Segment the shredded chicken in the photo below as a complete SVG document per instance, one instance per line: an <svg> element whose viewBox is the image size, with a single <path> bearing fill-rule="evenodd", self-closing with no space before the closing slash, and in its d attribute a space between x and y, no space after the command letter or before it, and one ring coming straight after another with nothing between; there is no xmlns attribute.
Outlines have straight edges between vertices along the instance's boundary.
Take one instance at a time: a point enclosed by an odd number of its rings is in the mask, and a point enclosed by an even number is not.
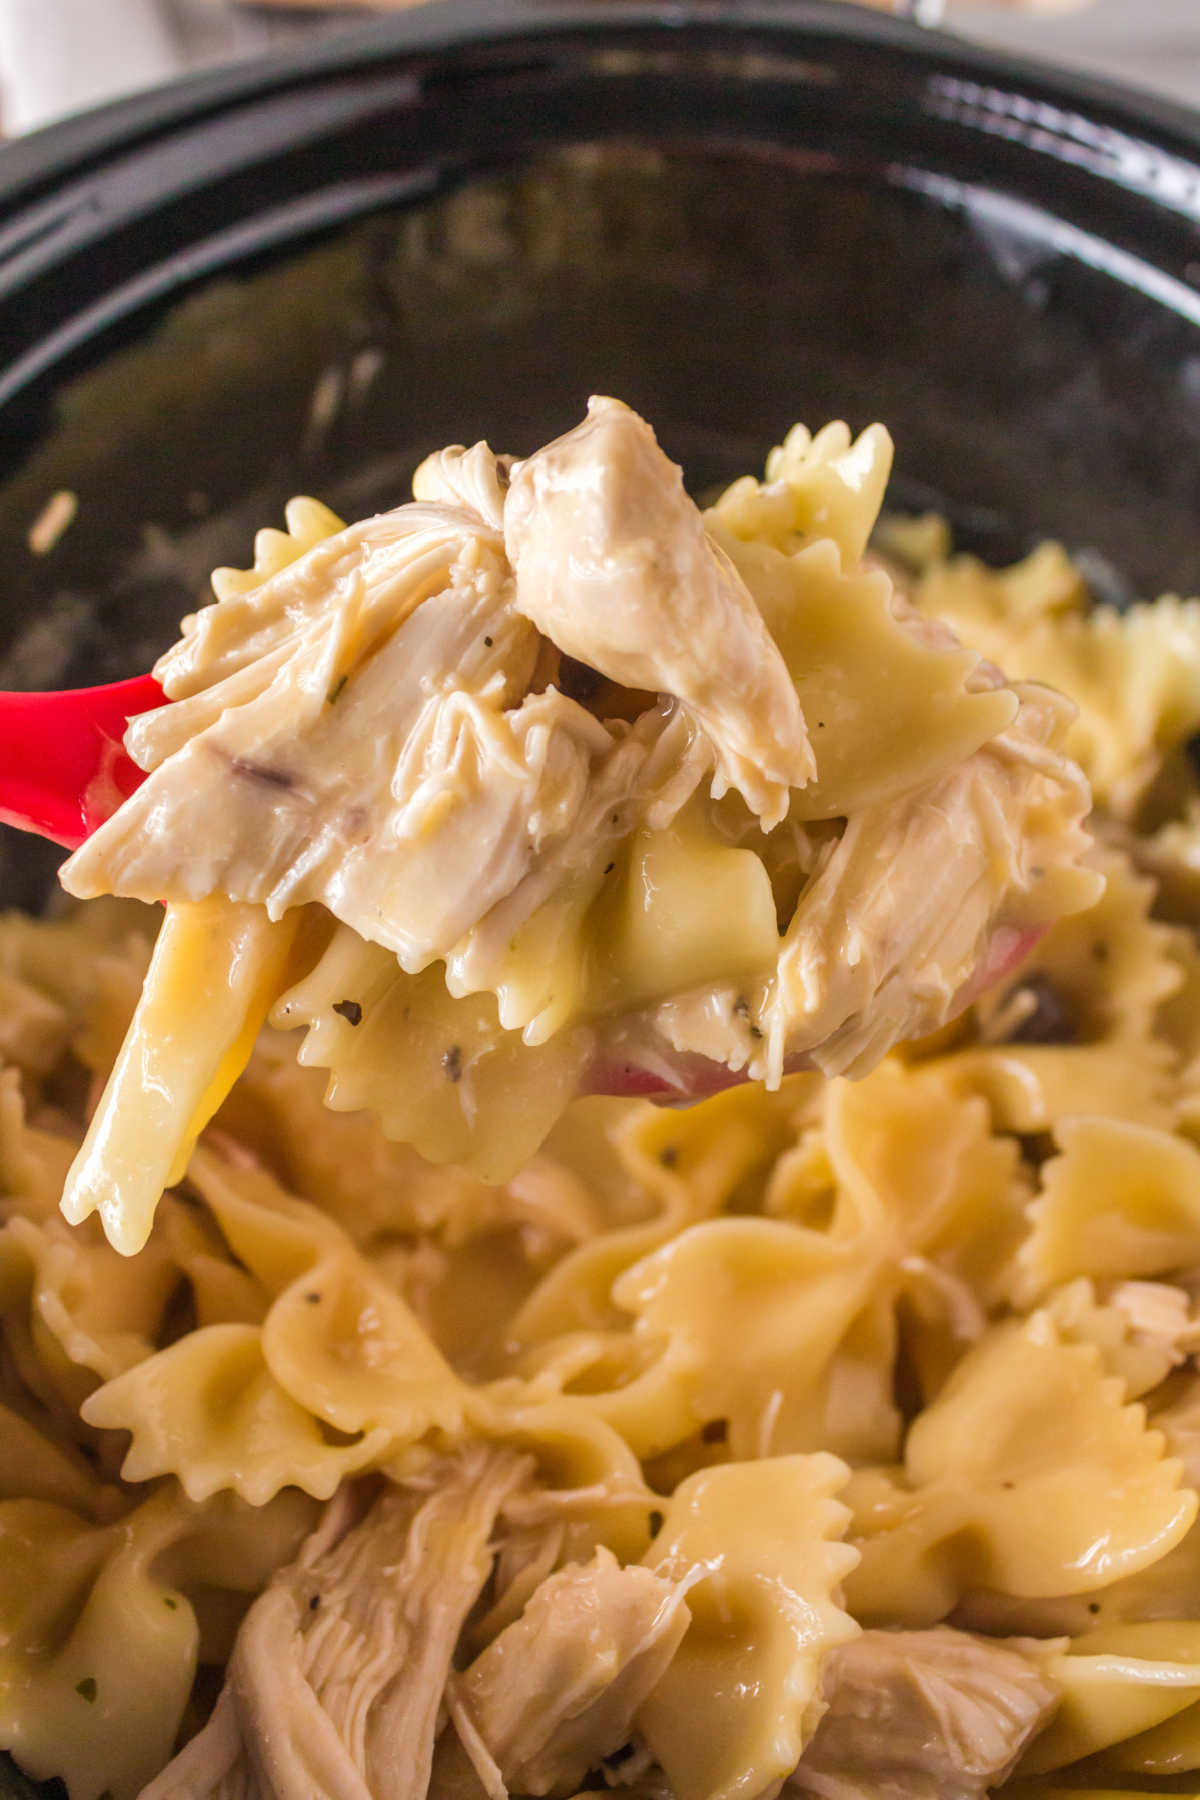
<svg viewBox="0 0 1200 1800"><path fill-rule="evenodd" d="M1158 1350L1169 1367L1177 1366L1200 1351L1200 1318L1195 1297L1186 1288L1159 1281L1134 1279L1116 1283L1106 1295L1107 1300L1125 1320L1135 1343Z"/></svg>
<svg viewBox="0 0 1200 1800"><path fill-rule="evenodd" d="M517 607L561 649L627 687L675 694L707 734L716 759L720 789L735 788L768 830L786 816L790 788L803 786L817 770L800 704L784 663L741 576L705 532L702 517L684 490L681 471L660 451L650 426L619 401L593 398L585 422L515 467L504 520L506 548L517 579Z"/></svg>
<svg viewBox="0 0 1200 1800"><path fill-rule="evenodd" d="M941 1626L927 1631L868 1631L831 1651L822 1677L827 1710L786 1790L790 1795L815 1794L822 1800L979 1800L1009 1776L1024 1747L1046 1723L1058 1700L1055 1688L1034 1659L1014 1647Z"/></svg>
<svg viewBox="0 0 1200 1800"><path fill-rule="evenodd" d="M528 1461L507 1451L474 1447L438 1471L434 1486L390 1487L359 1524L351 1525L354 1501L345 1489L330 1508L323 1527L251 1607L238 1635L222 1696L208 1725L145 1791L141 1800L426 1800L438 1721L455 1648L466 1617L491 1571L490 1535L504 1500L528 1474Z"/></svg>
<svg viewBox="0 0 1200 1800"><path fill-rule="evenodd" d="M459 1695L467 1731L457 1738L446 1734L439 1748L430 1800L464 1800L485 1793L472 1759L469 1732L476 1732L511 1792L537 1796L574 1794L587 1773L629 1742L634 1714L673 1656L690 1622L682 1587L638 1566L623 1567L603 1548L586 1564L571 1564L540 1582L519 1619L502 1631L461 1677Z"/></svg>
<svg viewBox="0 0 1200 1800"><path fill-rule="evenodd" d="M1069 839L1077 856L1086 848L1087 787L1081 774L1048 748L1070 715L1070 706L1051 690L1030 685L1019 686L1020 710L1012 726L948 776L898 803L868 809L847 823L846 832L803 894L788 929L766 1011L773 1063L780 1067L785 1054L807 1053L827 1074L864 1072L892 1046L945 1021L987 954L996 927L999 884L1015 899L1030 893L1046 877ZM1074 828L1053 817L1054 795L1075 786ZM1098 885L1086 872L1067 870L1065 880L1079 875L1079 898L1094 898Z"/></svg>
<svg viewBox="0 0 1200 1800"><path fill-rule="evenodd" d="M522 699L536 653L536 634L504 603L502 565L470 553L481 539L462 529L443 535L442 591L411 611L404 592L383 626L367 623L385 609L365 567L358 583L347 576L338 606L345 622L324 620L324 632L294 629L291 590L308 599L321 566L284 570L267 584L275 626L257 664L238 668L199 695L213 716L196 720L196 734L177 744L189 699L146 717L130 745L153 769L148 780L72 859L64 879L75 893L148 891L157 881L164 898L188 901L216 892L265 905L273 916L314 899L415 970L445 951L525 875L539 841L572 824L585 788L591 757L609 741L597 721L556 694ZM391 634L354 672L353 693L337 692L343 671L330 635L353 641L382 628ZM174 693L183 680L205 622L159 665L163 684ZM198 815L207 823L182 846L164 822ZM244 678L271 661L278 665L260 692L243 693ZM217 618L234 601L207 610Z"/></svg>

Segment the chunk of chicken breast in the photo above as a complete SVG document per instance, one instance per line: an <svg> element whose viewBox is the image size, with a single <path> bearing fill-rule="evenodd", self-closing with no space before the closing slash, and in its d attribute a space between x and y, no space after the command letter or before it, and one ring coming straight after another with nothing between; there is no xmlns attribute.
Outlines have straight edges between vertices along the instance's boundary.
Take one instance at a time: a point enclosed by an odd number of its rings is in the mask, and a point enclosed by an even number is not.
<svg viewBox="0 0 1200 1800"><path fill-rule="evenodd" d="M143 1793L142 1800L426 1800L444 1691L461 1628L492 1567L491 1534L502 1503L528 1472L528 1461L504 1450L475 1446L445 1464L431 1490L417 1485L389 1488L359 1523L353 1525L354 1499L344 1489L322 1527L252 1606L238 1634L223 1693L209 1724Z"/></svg>
<svg viewBox="0 0 1200 1800"><path fill-rule="evenodd" d="M488 1646L461 1677L454 1719L462 1722L463 1737L446 1733L439 1746L430 1800L475 1800L485 1794L466 1748L475 1733L511 1792L536 1796L575 1794L588 1772L622 1749L630 1737L634 1714L671 1659L690 1622L682 1588L639 1566L621 1567L609 1551L600 1548L588 1563L569 1565L540 1582L521 1615Z"/></svg>
<svg viewBox="0 0 1200 1800"><path fill-rule="evenodd" d="M1009 1775L1028 1741L1044 1726L1058 1701L1055 1688L1034 1659L1012 1646L940 1626L926 1631L868 1631L831 1651L822 1677L827 1710L785 1791L789 1796L816 1795L822 1800L980 1800Z"/></svg>
<svg viewBox="0 0 1200 1800"><path fill-rule="evenodd" d="M506 550L516 576L516 606L560 649L629 688L667 692L679 699L711 741L716 761L716 792L735 788L768 830L785 817L790 788L803 786L817 771L806 725L788 670L741 576L705 531L702 517L684 489L682 471L663 454L649 425L620 401L593 397L585 421L514 468L504 516Z"/></svg>

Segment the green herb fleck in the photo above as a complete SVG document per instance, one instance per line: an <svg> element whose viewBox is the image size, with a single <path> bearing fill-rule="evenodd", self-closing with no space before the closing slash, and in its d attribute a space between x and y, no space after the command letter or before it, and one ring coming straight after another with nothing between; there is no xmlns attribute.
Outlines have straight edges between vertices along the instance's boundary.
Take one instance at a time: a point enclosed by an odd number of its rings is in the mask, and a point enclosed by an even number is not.
<svg viewBox="0 0 1200 1800"><path fill-rule="evenodd" d="M348 674L343 673L337 680L327 693L327 703L333 705L339 698L348 681Z"/></svg>
<svg viewBox="0 0 1200 1800"><path fill-rule="evenodd" d="M164 1604L167 1609L174 1611L178 1609L178 1602L173 1596L164 1596Z"/></svg>
<svg viewBox="0 0 1200 1800"><path fill-rule="evenodd" d="M89 1676L81 1680L76 1686L75 1692L90 1705L97 1699L98 1690L97 1683L94 1677Z"/></svg>

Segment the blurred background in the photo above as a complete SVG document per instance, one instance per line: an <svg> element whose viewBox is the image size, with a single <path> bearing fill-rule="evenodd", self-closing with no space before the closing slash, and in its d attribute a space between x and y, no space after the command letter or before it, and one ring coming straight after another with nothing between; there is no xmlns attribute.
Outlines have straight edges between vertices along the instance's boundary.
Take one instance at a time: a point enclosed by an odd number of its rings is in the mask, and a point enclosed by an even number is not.
<svg viewBox="0 0 1200 1800"><path fill-rule="evenodd" d="M411 4L413 0L377 0L374 7L359 0L158 0L0 0L0 129L9 136L28 131L71 112L196 69L294 43L302 36L339 29L372 11ZM909 13L986 43L1129 82L1200 106L1200 0L875 0L883 9Z"/></svg>

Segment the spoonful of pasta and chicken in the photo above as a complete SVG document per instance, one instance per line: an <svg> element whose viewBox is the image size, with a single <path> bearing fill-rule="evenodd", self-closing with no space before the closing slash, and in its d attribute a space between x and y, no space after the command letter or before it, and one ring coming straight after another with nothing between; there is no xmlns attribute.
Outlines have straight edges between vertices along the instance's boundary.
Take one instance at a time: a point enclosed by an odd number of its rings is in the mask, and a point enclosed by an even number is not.
<svg viewBox="0 0 1200 1800"><path fill-rule="evenodd" d="M65 1191L68 1217L99 1211L118 1249L143 1243L158 1199L236 1075L262 1022L306 1029L300 1059L328 1070L330 1106L369 1109L425 1154L501 1180L527 1160L573 1094L639 1092L683 1101L744 1078L776 1084L791 1067L863 1073L896 1043L935 1030L1021 957L1050 920L1091 903L1099 877L1081 867L1088 786L1060 747L1072 709L1048 688L1016 683L909 610L865 550L891 463L886 432L792 432L760 483L746 477L702 514L645 422L616 400L594 399L582 424L522 462L478 445L439 452L417 470L413 502L348 527L311 501L292 507L289 533L262 534L253 571L217 571L214 603L193 615L154 672L171 703L132 719L124 747L145 778L64 865L67 891L165 900L168 914L131 1033Z"/></svg>

